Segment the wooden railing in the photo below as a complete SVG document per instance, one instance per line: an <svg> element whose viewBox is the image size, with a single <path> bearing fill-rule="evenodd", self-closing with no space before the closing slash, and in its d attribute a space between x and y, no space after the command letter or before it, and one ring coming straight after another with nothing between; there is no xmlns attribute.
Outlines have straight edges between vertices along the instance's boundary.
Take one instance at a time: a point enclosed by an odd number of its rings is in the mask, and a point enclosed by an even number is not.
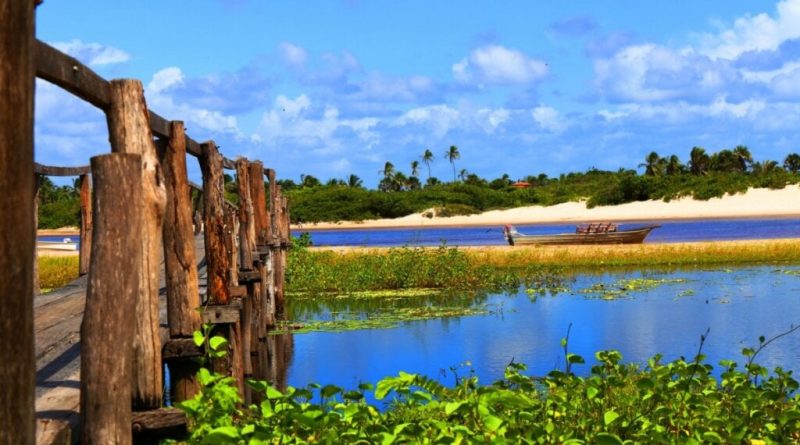
<svg viewBox="0 0 800 445"><path fill-rule="evenodd" d="M215 324L215 332L229 339L228 358L214 363L214 369L234 376L246 401L254 397L244 386L245 376L266 377L270 342L267 333L283 315L286 253L290 240L288 206L272 170L243 158L225 159L213 141L197 142L184 133L183 122L166 119L147 109L141 83L136 80L105 80L77 60L33 38L33 1L0 0L0 79L3 83L0 101L0 280L5 285L0 331L0 444L34 444L34 411L33 312L31 298L34 292L36 178L40 175L79 176L81 204L81 274L89 273L81 334L80 439L82 443L131 443L133 432L183 419L179 412L163 411L163 363L169 365L174 402L192 397L197 390L195 358L203 352L190 339L203 322ZM105 112L107 118L111 153L90 158L90 167L49 167L33 163L33 76L49 81ZM202 189L204 238L207 281L204 296L198 275L193 226L200 222L192 206L190 187ZM162 339L159 323L159 280L163 248L168 335ZM223 196L223 169L236 170L239 206L226 203ZM186 153L198 158L203 178L202 185L192 184L187 178ZM69 443L69 431L38 438L41 443Z"/></svg>

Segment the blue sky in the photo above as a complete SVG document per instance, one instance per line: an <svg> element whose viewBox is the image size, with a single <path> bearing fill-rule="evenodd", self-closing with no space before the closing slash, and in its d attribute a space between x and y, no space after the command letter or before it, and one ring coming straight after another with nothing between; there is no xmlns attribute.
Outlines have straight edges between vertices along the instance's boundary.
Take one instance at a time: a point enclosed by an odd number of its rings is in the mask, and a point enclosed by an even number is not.
<svg viewBox="0 0 800 445"><path fill-rule="evenodd" d="M684 161L695 144L711 151L745 144L757 159L779 159L800 148L800 0L643 2L623 0L529 1L387 1L341 0L292 2L243 0L220 1L118 2L46 0L37 10L37 37L80 59L106 78L137 78L143 82L149 107L168 119L182 119L195 140L215 139L226 156L262 159L282 177L296 179L309 173L323 180L357 174L372 187L386 160L407 173L426 148L437 157L431 167L435 177L452 179L452 168L441 155L453 144L462 152L455 166L493 179L507 172L513 179L543 172L552 175L594 167L604 169L635 168L649 151L679 155ZM103 114L50 84L37 80L36 160L51 165L86 165L90 156L110 151ZM190 176L200 172L190 157Z"/></svg>

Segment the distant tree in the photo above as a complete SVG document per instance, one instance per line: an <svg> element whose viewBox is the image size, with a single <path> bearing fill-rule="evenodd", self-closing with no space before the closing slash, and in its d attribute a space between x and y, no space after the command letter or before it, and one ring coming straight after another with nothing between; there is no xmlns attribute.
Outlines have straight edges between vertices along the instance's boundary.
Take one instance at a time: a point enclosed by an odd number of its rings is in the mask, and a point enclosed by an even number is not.
<svg viewBox="0 0 800 445"><path fill-rule="evenodd" d="M784 168L792 173L796 173L800 172L800 154L794 153L789 153L786 157L783 163Z"/></svg>
<svg viewBox="0 0 800 445"><path fill-rule="evenodd" d="M395 173L395 168L393 164L391 162L387 161L382 171L381 172L383 175L384 179L391 179Z"/></svg>
<svg viewBox="0 0 800 445"><path fill-rule="evenodd" d="M416 176L412 176L407 178L406 182L406 186L405 186L407 190L417 190L421 188L421 183L418 177Z"/></svg>
<svg viewBox="0 0 800 445"><path fill-rule="evenodd" d="M751 170L754 175L767 175L781 169L777 161L771 160L767 160L762 162L754 162L752 165Z"/></svg>
<svg viewBox="0 0 800 445"><path fill-rule="evenodd" d="M704 149L700 147L693 147L690 153L690 171L692 175L701 175L706 174L709 170L709 166L710 160Z"/></svg>
<svg viewBox="0 0 800 445"><path fill-rule="evenodd" d="M458 178L461 179L463 182L468 174L468 172L466 169L462 169L459 171Z"/></svg>
<svg viewBox="0 0 800 445"><path fill-rule="evenodd" d="M648 176L663 176L665 169L666 165L666 161L662 158L654 151L647 155L645 159L645 163L638 165L641 167L645 167L645 174Z"/></svg>
<svg viewBox="0 0 800 445"><path fill-rule="evenodd" d="M483 187L487 186L488 184L486 180L473 173L468 173L463 179L464 183L469 185Z"/></svg>
<svg viewBox="0 0 800 445"><path fill-rule="evenodd" d="M709 168L711 171L727 173L738 172L744 171L741 168L741 163L738 155L734 154L732 150L725 149L711 155L709 163Z"/></svg>
<svg viewBox="0 0 800 445"><path fill-rule="evenodd" d="M321 185L321 183L319 179L311 175L309 175L301 174L301 186L307 188L311 188L316 187Z"/></svg>
<svg viewBox="0 0 800 445"><path fill-rule="evenodd" d="M425 163L427 167L428 171L428 179L432 178L431 177L431 174L430 165L433 161L434 160L434 156L432 152L428 149L426 149L421 158L423 163Z"/></svg>
<svg viewBox="0 0 800 445"><path fill-rule="evenodd" d="M408 188L408 178L402 171L397 171L394 175L392 179L392 191L400 191L404 190Z"/></svg>
<svg viewBox="0 0 800 445"><path fill-rule="evenodd" d="M738 162L738 170L743 173L748 171L753 162L753 158L747 146L741 145L737 145L733 150L733 154Z"/></svg>
<svg viewBox="0 0 800 445"><path fill-rule="evenodd" d="M276 181L279 186L280 184L282 191L288 191L294 189L296 189L298 186L293 180L289 179L281 179Z"/></svg>
<svg viewBox="0 0 800 445"><path fill-rule="evenodd" d="M355 188L361 188L363 184L363 182L358 176L354 174L350 174L348 177L347 182L348 187Z"/></svg>
<svg viewBox="0 0 800 445"><path fill-rule="evenodd" d="M326 182L326 186L343 186L347 185L344 180L336 178L331 178Z"/></svg>
<svg viewBox="0 0 800 445"><path fill-rule="evenodd" d="M683 172L684 167L677 155L672 154L669 158L666 163L666 174L672 176L677 175Z"/></svg>
<svg viewBox="0 0 800 445"><path fill-rule="evenodd" d="M426 186L434 186L440 184L441 182L438 178L434 177L429 177L426 181Z"/></svg>
<svg viewBox="0 0 800 445"><path fill-rule="evenodd" d="M453 181L456 182L456 177L455 160L460 159L460 153L457 146L451 145L445 153L445 158L451 163L453 170Z"/></svg>
<svg viewBox="0 0 800 445"><path fill-rule="evenodd" d="M414 177L418 177L419 173L419 168L420 164L419 161L415 160L411 162L411 176Z"/></svg>

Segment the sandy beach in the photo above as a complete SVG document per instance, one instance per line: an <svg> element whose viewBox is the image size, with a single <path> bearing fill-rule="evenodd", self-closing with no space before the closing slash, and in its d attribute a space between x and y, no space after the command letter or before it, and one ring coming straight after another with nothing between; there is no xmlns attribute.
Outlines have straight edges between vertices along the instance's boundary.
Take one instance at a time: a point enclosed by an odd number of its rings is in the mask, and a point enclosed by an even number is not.
<svg viewBox="0 0 800 445"><path fill-rule="evenodd" d="M336 230L378 228L493 226L508 224L527 224L569 222L610 221L615 222L739 218L773 217L777 218L800 217L800 186L794 185L780 190L760 189L750 189L746 193L715 198L705 201L683 198L669 202L659 201L645 201L587 209L584 202L570 202L548 207L533 206L491 211L480 214L466 216L426 218L419 213L400 218L372 220L360 222L342 222L293 225L292 230Z"/></svg>

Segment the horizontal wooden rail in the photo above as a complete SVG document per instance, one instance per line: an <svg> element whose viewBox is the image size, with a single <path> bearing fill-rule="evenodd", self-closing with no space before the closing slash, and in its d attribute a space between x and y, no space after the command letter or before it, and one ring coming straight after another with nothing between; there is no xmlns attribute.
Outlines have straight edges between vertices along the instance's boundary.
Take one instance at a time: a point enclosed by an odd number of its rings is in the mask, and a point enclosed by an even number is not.
<svg viewBox="0 0 800 445"><path fill-rule="evenodd" d="M49 166L38 163L34 163L34 173L47 176L78 176L91 174L91 166L67 167Z"/></svg>
<svg viewBox="0 0 800 445"><path fill-rule="evenodd" d="M45 43L37 39L35 43L35 58L36 76L60 87L104 111L110 106L110 83L76 59L67 55ZM170 122L156 113L149 111L149 125L154 136L168 140L170 132ZM200 144L186 135L186 152L199 158L201 154ZM223 168L235 171L235 161L223 157Z"/></svg>

